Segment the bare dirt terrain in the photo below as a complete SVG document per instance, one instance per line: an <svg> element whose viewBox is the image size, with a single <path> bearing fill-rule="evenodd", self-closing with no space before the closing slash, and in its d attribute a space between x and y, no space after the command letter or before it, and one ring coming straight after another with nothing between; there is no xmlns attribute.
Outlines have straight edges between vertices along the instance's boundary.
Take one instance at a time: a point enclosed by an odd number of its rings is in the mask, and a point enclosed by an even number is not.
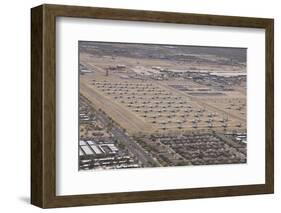
<svg viewBox="0 0 281 213"><path fill-rule="evenodd" d="M245 162L245 151L240 154L235 153L229 143L224 147L222 137L215 135L226 135L232 138L240 137L239 134L246 135L246 113L247 109L246 98L246 49L170 46L108 43L80 42L79 49L80 71L80 94L87 99L93 109L101 112L112 120L114 126L121 129L128 137L137 137L136 142L142 153L140 159L146 153L155 160L155 165L170 165L173 161L176 165L205 164L209 162L217 163L208 156L205 161L199 160L194 162L183 154L179 154L179 149L172 143L162 142L162 138L158 140L159 150L150 151L158 147L150 139L152 135L157 135L161 138L168 135L188 134L202 134L203 140L209 138L222 145L222 150L229 149L234 163ZM158 153L164 150L171 154L167 158ZM242 144L236 150L240 151L246 147ZM224 164L233 162L225 160ZM153 165L153 159L148 165ZM242 141L246 141L245 136ZM216 134L213 136L207 134Z"/></svg>

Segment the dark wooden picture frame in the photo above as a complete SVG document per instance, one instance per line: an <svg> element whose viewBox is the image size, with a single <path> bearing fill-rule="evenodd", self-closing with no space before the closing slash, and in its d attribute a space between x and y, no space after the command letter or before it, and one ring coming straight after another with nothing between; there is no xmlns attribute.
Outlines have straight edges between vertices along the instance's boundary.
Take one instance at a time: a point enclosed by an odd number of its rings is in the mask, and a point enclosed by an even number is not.
<svg viewBox="0 0 281 213"><path fill-rule="evenodd" d="M74 6L52 5L42 5L31 9L31 204L44 208L91 205L155 201L200 198L227 196L262 194L274 193L274 19L239 17L162 12L119 9L99 8ZM251 185L243 185L185 189L178 189L150 191L112 193L79 195L59 196L56 195L56 65L56 17L68 17L136 21L202 25L258 28L265 29L266 59L266 135L265 139L266 143L265 156L266 156L265 171L265 184Z"/></svg>

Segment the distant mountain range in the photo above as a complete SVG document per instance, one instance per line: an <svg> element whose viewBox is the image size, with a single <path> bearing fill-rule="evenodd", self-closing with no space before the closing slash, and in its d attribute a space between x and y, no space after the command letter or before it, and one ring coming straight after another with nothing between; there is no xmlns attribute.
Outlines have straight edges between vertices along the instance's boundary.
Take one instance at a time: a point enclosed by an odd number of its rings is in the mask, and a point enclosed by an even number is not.
<svg viewBox="0 0 281 213"><path fill-rule="evenodd" d="M194 60L198 60L204 62L214 62L216 59L216 63L220 61L224 63L241 64L245 64L247 56L247 48L219 47L195 46L178 45L156 44L148 44L126 43L102 42L83 41L79 41L79 49L80 51L89 53L93 55L102 56L110 56L115 57L119 56L135 58L167 59L172 60L181 61Z"/></svg>

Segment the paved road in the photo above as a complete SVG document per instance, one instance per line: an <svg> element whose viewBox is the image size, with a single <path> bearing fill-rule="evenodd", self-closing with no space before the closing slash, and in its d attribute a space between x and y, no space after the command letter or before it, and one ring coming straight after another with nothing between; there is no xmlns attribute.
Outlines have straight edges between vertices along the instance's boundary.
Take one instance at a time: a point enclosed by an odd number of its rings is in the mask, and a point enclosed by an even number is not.
<svg viewBox="0 0 281 213"><path fill-rule="evenodd" d="M111 130L111 131L117 139L127 147L129 151L135 155L142 163L144 166L145 167L152 166L150 165L158 166L162 166L157 162L147 153L133 140L127 135L119 128L115 126L113 126ZM96 115L99 120L106 126L110 121L107 116L106 117L103 113L96 111Z"/></svg>

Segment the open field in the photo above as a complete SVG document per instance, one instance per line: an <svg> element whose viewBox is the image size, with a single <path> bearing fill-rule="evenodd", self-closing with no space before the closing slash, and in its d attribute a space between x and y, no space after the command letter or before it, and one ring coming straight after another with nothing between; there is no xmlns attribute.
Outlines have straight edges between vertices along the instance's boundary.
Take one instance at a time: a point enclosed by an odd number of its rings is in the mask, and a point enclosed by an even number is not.
<svg viewBox="0 0 281 213"><path fill-rule="evenodd" d="M239 163L246 162L246 113L247 109L246 98L246 72L245 49L238 50L231 48L219 48L212 51L212 48L178 47L173 46L121 44L80 42L80 69L80 93L91 108L109 118L113 127L106 132L113 135L112 129L117 128L130 138L131 142L139 152L138 154L129 151L134 158L143 158L140 164L141 167L156 166L191 165L233 163ZM188 135L196 134L199 138L190 137L187 141L197 140L191 147L193 151L187 151L183 154L177 147L176 143L167 143L169 137L172 142L175 134ZM197 153L196 146L202 147L204 143L199 141L201 134L205 141L209 139L208 145L219 148L221 152L214 151L209 155L202 153L204 149L198 150L202 159L196 160L189 159ZM169 154L165 156L156 150L157 143L151 142L151 136L161 134L164 140L158 140L159 149ZM96 138L89 135L81 134L81 124L80 127L80 139L94 140ZM243 134L243 140L230 143L226 142L239 136ZM221 160L212 159L217 153ZM144 156L151 159L146 162ZM218 135L223 135L223 139ZM131 52L133 47L135 51Z"/></svg>

